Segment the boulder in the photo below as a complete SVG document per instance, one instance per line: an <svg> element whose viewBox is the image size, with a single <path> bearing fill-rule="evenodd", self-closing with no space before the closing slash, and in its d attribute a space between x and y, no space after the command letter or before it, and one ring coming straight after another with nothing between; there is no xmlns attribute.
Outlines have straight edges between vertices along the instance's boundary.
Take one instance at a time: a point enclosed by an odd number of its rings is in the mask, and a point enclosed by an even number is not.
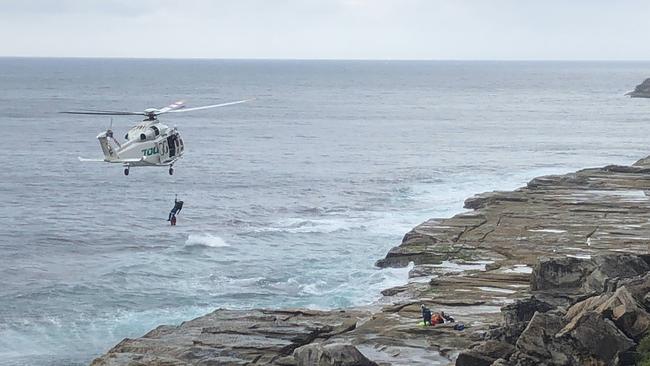
<svg viewBox="0 0 650 366"><path fill-rule="evenodd" d="M585 302L570 310L571 314L577 312L577 318L567 325L562 317L552 312L542 313L535 313L528 325L517 341L516 346L517 352L510 358L518 365L532 365L536 364L553 365L614 364L616 359L622 354L634 347L635 343L622 332L617 327L611 320L604 318L598 312L586 310L600 303L607 303L606 299L600 298Z"/></svg>
<svg viewBox="0 0 650 366"><path fill-rule="evenodd" d="M566 312L564 319L569 323L563 328L562 332L567 332L575 328L577 322L580 317L586 312L593 311L606 301L606 299L611 295L605 294L594 296L590 297L571 306Z"/></svg>
<svg viewBox="0 0 650 366"><path fill-rule="evenodd" d="M460 353L457 358L455 364L457 366L491 366L495 359L479 353L472 350L467 350Z"/></svg>
<svg viewBox="0 0 650 366"><path fill-rule="evenodd" d="M549 365L564 365L571 364L571 357L563 352L563 346L558 338L554 335L564 327L564 320L558 315L550 313L544 313L536 312L532 318L524 331L516 342L516 349L520 352L519 358L532 360L529 362L519 362L525 364L543 363Z"/></svg>
<svg viewBox="0 0 650 366"><path fill-rule="evenodd" d="M631 349L635 345L634 341L628 338L625 334L621 332L611 320L602 318L599 313L591 312L586 312L578 321L574 329L567 334L575 341L575 346L579 353L589 355L582 358L583 362L595 359L608 365L613 364L620 354Z"/></svg>
<svg viewBox="0 0 650 366"><path fill-rule="evenodd" d="M514 303L503 306L501 309L504 321L502 326L493 328L486 332L484 339L497 340L506 342L514 345L518 338L524 330L531 319L536 312L547 312L555 307L534 297L518 300Z"/></svg>
<svg viewBox="0 0 650 366"><path fill-rule="evenodd" d="M595 269L586 277L583 286L583 290L587 293L611 291L616 289L619 279L635 277L647 273L650 269L648 263L638 256L630 254L606 254L593 257L592 261L595 265Z"/></svg>
<svg viewBox="0 0 650 366"><path fill-rule="evenodd" d="M515 351L515 347L511 344L504 342L494 341L490 340L475 347L474 350L494 359L495 361L500 358L506 359Z"/></svg>
<svg viewBox="0 0 650 366"><path fill-rule="evenodd" d="M508 343L490 340L469 350L460 353L456 361L456 366L489 366L499 359L507 359L515 350L514 346Z"/></svg>
<svg viewBox="0 0 650 366"><path fill-rule="evenodd" d="M636 277L623 280L619 281L619 286L625 286L635 298L639 303L643 304L648 309L650 309L650 297L647 296L650 292L650 273L646 273L645 275Z"/></svg>
<svg viewBox="0 0 650 366"><path fill-rule="evenodd" d="M608 317L615 323L615 325L629 337L638 340L650 330L650 314L640 305L626 288L623 287L618 290L596 309L596 312Z"/></svg>
<svg viewBox="0 0 650 366"><path fill-rule="evenodd" d="M531 277L531 289L535 291L548 290L565 290L576 291L581 288L586 276L590 274L595 268L594 263L590 261L571 257L566 257L562 258L541 258L535 265Z"/></svg>
<svg viewBox="0 0 650 366"><path fill-rule="evenodd" d="M512 364L505 359L497 359L497 360L493 362L491 366L509 366Z"/></svg>
<svg viewBox="0 0 650 366"><path fill-rule="evenodd" d="M650 266L650 254L641 254L637 255L643 260ZM644 193L645 195L645 192Z"/></svg>
<svg viewBox="0 0 650 366"><path fill-rule="evenodd" d="M566 326L560 333L563 334L572 331L577 325L585 314L589 312L594 312L605 318L611 319L617 327L629 337L635 339L639 339L650 330L650 314L637 301L631 293L626 287L621 287L613 293L610 293L592 297L576 304L568 310L565 319L570 322Z"/></svg>
<svg viewBox="0 0 650 366"><path fill-rule="evenodd" d="M549 291L563 293L598 293L606 291L612 291L616 289L620 280L642 275L650 271L650 266L641 256L630 254L605 254L596 256L591 259L582 259L570 257L554 258L542 258L535 264L531 278L531 289L535 291Z"/></svg>
<svg viewBox="0 0 650 366"><path fill-rule="evenodd" d="M533 296L533 297L516 301L515 303L509 304L501 308L501 311L504 317L505 326L513 325L520 322L527 322L531 320L535 312L546 312L554 308L553 306L545 302L539 300Z"/></svg>
<svg viewBox="0 0 650 366"><path fill-rule="evenodd" d="M313 343L298 348L294 350L293 355L298 366L378 366L375 362L369 360L355 347L349 344L334 343L324 345L320 343Z"/></svg>

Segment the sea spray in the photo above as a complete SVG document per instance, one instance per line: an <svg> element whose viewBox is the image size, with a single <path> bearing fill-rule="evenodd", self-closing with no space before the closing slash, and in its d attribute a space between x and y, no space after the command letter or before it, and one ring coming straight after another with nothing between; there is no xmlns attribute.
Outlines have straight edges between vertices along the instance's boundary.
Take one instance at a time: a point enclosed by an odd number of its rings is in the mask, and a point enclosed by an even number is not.
<svg viewBox="0 0 650 366"><path fill-rule="evenodd" d="M222 247L226 247L231 246L220 237L207 233L203 233L201 234L190 234L185 242L185 245L190 246L202 246L216 248Z"/></svg>

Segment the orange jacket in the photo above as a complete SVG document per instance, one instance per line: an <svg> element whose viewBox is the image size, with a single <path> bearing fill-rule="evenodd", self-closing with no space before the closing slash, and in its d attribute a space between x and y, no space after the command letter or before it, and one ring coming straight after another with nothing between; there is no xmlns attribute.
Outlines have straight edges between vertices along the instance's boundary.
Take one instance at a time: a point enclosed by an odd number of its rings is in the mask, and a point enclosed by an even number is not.
<svg viewBox="0 0 650 366"><path fill-rule="evenodd" d="M434 324L440 324L444 323L444 319L438 314L433 314L432 316L431 323Z"/></svg>

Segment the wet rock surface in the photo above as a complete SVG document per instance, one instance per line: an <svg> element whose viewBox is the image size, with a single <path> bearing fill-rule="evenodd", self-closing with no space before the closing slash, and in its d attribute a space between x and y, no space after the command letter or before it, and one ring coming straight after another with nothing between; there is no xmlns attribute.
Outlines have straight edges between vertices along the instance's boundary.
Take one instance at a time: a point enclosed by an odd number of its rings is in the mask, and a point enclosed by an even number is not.
<svg viewBox="0 0 650 366"><path fill-rule="evenodd" d="M293 354L295 361L298 366L307 366L311 365L326 366L376 366L377 364L367 359L364 355L360 353L356 347L348 344L328 344L324 345L319 343L313 343L301 347L295 350Z"/></svg>
<svg viewBox="0 0 650 366"><path fill-rule="evenodd" d="M650 202L645 192L650 190L650 159L645 158L631 166L612 166L582 170L574 173L535 178L526 186L511 192L494 192L477 195L466 201L467 212L445 219L428 220L407 233L402 242L376 263L380 267L399 267L414 263L407 284L386 290L376 303L363 308L329 311L297 310L219 310L177 326L161 326L138 339L125 339L104 355L93 361L92 365L185 365L260 364L291 365L307 364L448 365L538 365L619 364L649 327L650 283L648 248L650 241ZM421 304L453 316L457 322L424 327L417 324L421 319ZM453 328L463 323L463 331Z"/></svg>

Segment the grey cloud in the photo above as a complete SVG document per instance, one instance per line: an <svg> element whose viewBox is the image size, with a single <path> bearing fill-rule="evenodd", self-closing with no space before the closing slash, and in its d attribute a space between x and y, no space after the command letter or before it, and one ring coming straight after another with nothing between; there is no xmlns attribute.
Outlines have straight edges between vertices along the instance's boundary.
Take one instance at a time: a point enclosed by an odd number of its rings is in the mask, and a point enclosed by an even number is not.
<svg viewBox="0 0 650 366"><path fill-rule="evenodd" d="M0 1L0 33L13 35L0 46L0 55L174 57L241 58L318 58L459 59L650 59L649 35L645 29L650 8L650 2L638 0L609 1L601 0L549 1L513 0L238 0L227 1L189 0L183 1L155 0L42 0ZM158 48L153 55L144 46L174 43L173 48Z"/></svg>

